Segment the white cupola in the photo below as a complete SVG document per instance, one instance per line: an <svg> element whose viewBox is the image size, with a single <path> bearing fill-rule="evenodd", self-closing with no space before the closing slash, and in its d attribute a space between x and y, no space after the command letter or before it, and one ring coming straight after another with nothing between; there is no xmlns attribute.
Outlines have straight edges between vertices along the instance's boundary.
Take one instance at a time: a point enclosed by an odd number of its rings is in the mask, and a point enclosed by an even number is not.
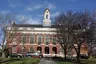
<svg viewBox="0 0 96 64"><path fill-rule="evenodd" d="M44 12L44 15L43 26L51 26L50 13L50 11L47 7Z"/></svg>

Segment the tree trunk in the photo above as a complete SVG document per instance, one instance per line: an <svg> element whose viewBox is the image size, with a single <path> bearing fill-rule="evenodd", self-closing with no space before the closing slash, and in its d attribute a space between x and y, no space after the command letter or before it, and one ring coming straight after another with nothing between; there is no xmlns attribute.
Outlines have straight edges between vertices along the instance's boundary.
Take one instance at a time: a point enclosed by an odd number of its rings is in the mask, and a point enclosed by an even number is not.
<svg viewBox="0 0 96 64"><path fill-rule="evenodd" d="M92 48L93 47L89 46L88 51L88 55L89 59L91 55L92 57Z"/></svg>
<svg viewBox="0 0 96 64"><path fill-rule="evenodd" d="M65 59L64 57L65 61L67 58L65 53L64 56L65 54Z"/></svg>
<svg viewBox="0 0 96 64"><path fill-rule="evenodd" d="M5 53L4 48L4 44L3 42L2 51L2 58L5 58Z"/></svg>
<svg viewBox="0 0 96 64"><path fill-rule="evenodd" d="M91 51L89 49L88 54L89 59L90 57L90 53Z"/></svg>
<svg viewBox="0 0 96 64"><path fill-rule="evenodd" d="M77 55L77 62L80 63L80 46L78 46Z"/></svg>
<svg viewBox="0 0 96 64"><path fill-rule="evenodd" d="M66 60L67 59L66 55L67 53L66 48L65 46L64 53L64 57L65 55L64 59Z"/></svg>
<svg viewBox="0 0 96 64"><path fill-rule="evenodd" d="M2 58L5 58L5 53L6 52L2 51Z"/></svg>
<svg viewBox="0 0 96 64"><path fill-rule="evenodd" d="M80 53L77 52L77 62L80 63Z"/></svg>

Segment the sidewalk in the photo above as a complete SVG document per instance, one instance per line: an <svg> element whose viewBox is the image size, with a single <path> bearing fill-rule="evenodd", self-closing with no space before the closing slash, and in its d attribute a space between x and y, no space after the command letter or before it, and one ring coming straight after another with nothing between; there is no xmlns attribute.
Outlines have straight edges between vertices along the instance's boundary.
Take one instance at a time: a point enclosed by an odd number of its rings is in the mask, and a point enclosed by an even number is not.
<svg viewBox="0 0 96 64"><path fill-rule="evenodd" d="M41 59L39 64L56 64L53 60L42 58L44 59Z"/></svg>

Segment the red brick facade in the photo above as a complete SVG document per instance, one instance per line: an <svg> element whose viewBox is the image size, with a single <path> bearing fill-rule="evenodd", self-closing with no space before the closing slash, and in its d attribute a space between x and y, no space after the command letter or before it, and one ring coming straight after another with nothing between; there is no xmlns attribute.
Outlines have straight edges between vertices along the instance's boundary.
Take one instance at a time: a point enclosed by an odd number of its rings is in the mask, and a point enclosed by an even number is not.
<svg viewBox="0 0 96 64"><path fill-rule="evenodd" d="M52 39L51 38L54 36L54 34L51 35L49 34L48 35L50 35L50 41L48 45L44 41L45 41L44 38L46 36L46 34L34 34L34 43L33 44L30 44L30 42L29 39L31 34L28 34L27 33L25 34L26 35L26 43L25 44L20 43L20 41L18 40L23 39L21 38L22 34L18 33L18 35L16 36L16 42L17 44L10 45L12 43L8 42L8 46L10 48L10 51L11 53L21 53L24 52L24 53L31 52L31 46L33 49L34 52L37 52L39 50L42 54L49 54L52 55L52 54L60 54L60 49L62 48L60 47L59 43L56 42L56 44L53 44ZM86 45L84 44L81 46L81 49L80 52L81 52L81 54L87 54L88 51L87 51L87 48ZM37 39L38 35L41 35L42 36L42 41L41 44L39 44L37 42L38 41L38 38ZM71 53L72 55L76 55L76 53L74 49L73 48ZM22 48L24 46L24 51ZM46 52L47 49L47 52ZM12 50L12 49L14 49ZM54 49L56 49L54 50ZM13 50L15 50L13 51ZM23 50L23 51L22 50Z"/></svg>
<svg viewBox="0 0 96 64"><path fill-rule="evenodd" d="M43 55L44 53L45 55L45 51L47 47L48 48L50 49L46 51L50 51L46 53L47 54L53 55L51 54L55 53L53 54L59 54L60 53L59 49L60 51L60 45L58 43L54 44L52 43L52 39L51 39L54 35L47 34L48 35L50 35L50 41L48 45L45 45L47 44L43 41L45 41L44 38L46 35L46 34L38 34L34 34L34 43L32 44L30 44L29 37L30 39L30 34L25 34L26 36L26 43L22 44L21 42L20 44L20 39L22 39L21 35L22 36L23 35L19 33L17 37L16 35L16 44L11 45L7 45L10 47L10 52L15 53L22 53L22 48L24 45L25 49L24 47L25 51L23 52L30 52L30 47L33 47L34 52L37 52L38 51L38 47L42 49L40 51ZM41 35L42 36L42 40L41 44L39 44L37 43L38 39L38 37L37 39L38 35ZM56 48L56 50L55 51L51 49ZM12 51L12 49L13 48L16 50ZM12 44L10 42L7 44ZM18 42L18 40L19 40L19 41Z"/></svg>

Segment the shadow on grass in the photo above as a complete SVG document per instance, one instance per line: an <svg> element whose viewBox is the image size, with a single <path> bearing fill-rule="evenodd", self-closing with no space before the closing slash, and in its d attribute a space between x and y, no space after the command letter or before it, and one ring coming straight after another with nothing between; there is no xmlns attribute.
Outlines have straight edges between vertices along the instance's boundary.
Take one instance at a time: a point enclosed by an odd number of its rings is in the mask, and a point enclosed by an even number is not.
<svg viewBox="0 0 96 64"><path fill-rule="evenodd" d="M0 63L3 63L16 61L20 61L20 59L16 58L0 58Z"/></svg>
<svg viewBox="0 0 96 64"><path fill-rule="evenodd" d="M11 59L7 58L6 60L2 59L2 62L1 60L0 64L37 64L41 61L40 60L39 58L9 58Z"/></svg>
<svg viewBox="0 0 96 64"><path fill-rule="evenodd" d="M73 58L68 58L65 60L64 58L56 57L51 58L56 62L57 62L57 64L89 64L87 62L81 61L80 62L80 63L77 62L76 58L72 59Z"/></svg>

